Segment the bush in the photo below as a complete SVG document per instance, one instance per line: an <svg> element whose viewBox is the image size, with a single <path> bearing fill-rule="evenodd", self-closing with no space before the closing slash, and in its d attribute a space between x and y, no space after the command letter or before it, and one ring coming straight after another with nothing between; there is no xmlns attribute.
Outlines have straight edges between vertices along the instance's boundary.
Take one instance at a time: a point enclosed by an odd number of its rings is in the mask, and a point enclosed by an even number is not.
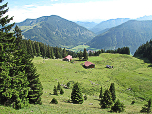
<svg viewBox="0 0 152 114"><path fill-rule="evenodd" d="M119 113L124 111L125 106L124 105L123 103L120 103L119 98L114 105L114 106L111 107L111 111L114 112L119 112Z"/></svg>
<svg viewBox="0 0 152 114"><path fill-rule="evenodd" d="M56 100L54 97L50 103L53 104L58 104L57 98Z"/></svg>
<svg viewBox="0 0 152 114"><path fill-rule="evenodd" d="M131 104L134 104L136 102L134 101L133 100Z"/></svg>
<svg viewBox="0 0 152 114"><path fill-rule="evenodd" d="M87 100L87 95L84 95L84 100Z"/></svg>
<svg viewBox="0 0 152 114"><path fill-rule="evenodd" d="M142 110L140 110L141 113L145 112L150 113L151 111L151 107L150 109L151 105L151 99L149 99L148 104L149 105L145 104L143 108L142 106Z"/></svg>
<svg viewBox="0 0 152 114"><path fill-rule="evenodd" d="M68 88L70 88L70 82L68 82L67 85Z"/></svg>
<svg viewBox="0 0 152 114"><path fill-rule="evenodd" d="M60 93L61 95L65 93L64 92L62 88L61 87Z"/></svg>

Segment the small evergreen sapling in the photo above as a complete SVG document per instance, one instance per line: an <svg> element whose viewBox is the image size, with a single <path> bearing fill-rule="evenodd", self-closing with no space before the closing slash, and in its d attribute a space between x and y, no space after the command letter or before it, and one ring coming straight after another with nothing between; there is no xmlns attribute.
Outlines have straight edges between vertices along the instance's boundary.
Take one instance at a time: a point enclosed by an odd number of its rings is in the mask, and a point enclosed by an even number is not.
<svg viewBox="0 0 152 114"><path fill-rule="evenodd" d="M60 90L61 88L61 86L59 82L58 81L57 90Z"/></svg>
<svg viewBox="0 0 152 114"><path fill-rule="evenodd" d="M61 95L65 93L64 92L62 88L61 87L60 92Z"/></svg>
<svg viewBox="0 0 152 114"><path fill-rule="evenodd" d="M83 102L83 97L79 83L78 82L74 84L71 95L72 102L76 104L82 104Z"/></svg>
<svg viewBox="0 0 152 114"><path fill-rule="evenodd" d="M125 109L123 108L125 108L124 104L119 101L119 98L114 105L114 106L111 107L111 111L114 112L119 112L119 113L124 111Z"/></svg>
<svg viewBox="0 0 152 114"><path fill-rule="evenodd" d="M58 95L57 89L55 85L54 86L54 90L53 88L54 95Z"/></svg>
<svg viewBox="0 0 152 114"><path fill-rule="evenodd" d="M116 97L115 92L115 88L114 83L111 83L110 89L109 89L111 93L113 102L115 102Z"/></svg>
<svg viewBox="0 0 152 114"><path fill-rule="evenodd" d="M145 112L150 113L151 111L151 107L150 109L151 105L151 99L149 99L148 104L149 105L145 104L143 108L142 106L142 110L140 110L141 113Z"/></svg>
<svg viewBox="0 0 152 114"><path fill-rule="evenodd" d="M100 102L101 108L109 108L112 104L113 103L111 93L108 89L106 91L105 89L104 95Z"/></svg>
<svg viewBox="0 0 152 114"><path fill-rule="evenodd" d="M54 97L50 103L53 104L58 104L57 98L56 100Z"/></svg>

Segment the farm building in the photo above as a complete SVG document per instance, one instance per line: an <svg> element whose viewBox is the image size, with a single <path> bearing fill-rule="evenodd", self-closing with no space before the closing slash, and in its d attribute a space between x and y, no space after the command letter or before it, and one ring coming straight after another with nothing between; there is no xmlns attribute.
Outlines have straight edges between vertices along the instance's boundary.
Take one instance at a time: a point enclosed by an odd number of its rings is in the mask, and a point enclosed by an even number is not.
<svg viewBox="0 0 152 114"><path fill-rule="evenodd" d="M83 68L95 68L95 64L92 63L88 61L86 61L83 66L85 67Z"/></svg>
<svg viewBox="0 0 152 114"><path fill-rule="evenodd" d="M63 57L63 61L71 61L72 60L72 56L70 55L66 56L64 59Z"/></svg>

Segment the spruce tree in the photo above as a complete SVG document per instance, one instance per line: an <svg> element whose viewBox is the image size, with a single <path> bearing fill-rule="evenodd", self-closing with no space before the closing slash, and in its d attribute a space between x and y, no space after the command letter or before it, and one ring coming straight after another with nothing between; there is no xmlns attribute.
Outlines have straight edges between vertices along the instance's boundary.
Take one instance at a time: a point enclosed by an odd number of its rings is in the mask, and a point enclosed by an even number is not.
<svg viewBox="0 0 152 114"><path fill-rule="evenodd" d="M37 55L35 56L40 56L40 49L39 42L35 42L34 44L35 44L36 53Z"/></svg>
<svg viewBox="0 0 152 114"><path fill-rule="evenodd" d="M102 87L101 85L100 92L99 98L101 98L101 100L103 96L102 93Z"/></svg>
<svg viewBox="0 0 152 114"><path fill-rule="evenodd" d="M106 91L105 89L104 95L100 102L101 108L109 108L112 104L113 103L111 93L108 89Z"/></svg>
<svg viewBox="0 0 152 114"><path fill-rule="evenodd" d="M28 105L28 101L27 97L28 91L28 80L26 76L25 77L25 72L21 70L26 66L23 64L21 64L22 56L21 54L22 50L19 46L19 41L17 41L13 35L14 34L9 32L13 24L11 24L7 26L6 24L7 24L14 18L8 18L8 16L3 17L3 16L8 10L7 8L5 11L5 7L6 9L8 3L4 4L5 5L0 6L0 27L1 25L0 32L0 104L10 106L17 109L21 108L27 105ZM3 0L0 0L0 2L1 4ZM17 39L20 40L20 38ZM16 40L16 42L14 41Z"/></svg>
<svg viewBox="0 0 152 114"><path fill-rule="evenodd" d="M61 87L60 92L61 95L65 93L64 92L62 88Z"/></svg>
<svg viewBox="0 0 152 114"><path fill-rule="evenodd" d="M119 101L119 98L114 105L114 106L111 107L111 111L114 112L119 112L119 113L124 111L125 109L123 108L125 108L124 104Z"/></svg>
<svg viewBox="0 0 152 114"><path fill-rule="evenodd" d="M33 49L32 45L32 41L29 39L27 42L27 48L28 56L29 54L31 58L34 58Z"/></svg>
<svg viewBox="0 0 152 114"><path fill-rule="evenodd" d="M54 95L58 95L57 89L55 85L54 84L54 88L53 91Z"/></svg>
<svg viewBox="0 0 152 114"><path fill-rule="evenodd" d="M61 86L59 82L58 81L57 90L60 90L61 88Z"/></svg>
<svg viewBox="0 0 152 114"><path fill-rule="evenodd" d="M114 83L111 83L110 89L109 89L111 93L113 102L115 102L116 97L115 92L115 88Z"/></svg>
<svg viewBox="0 0 152 114"><path fill-rule="evenodd" d="M46 57L51 58L51 49L49 45L47 47Z"/></svg>
<svg viewBox="0 0 152 114"><path fill-rule="evenodd" d="M149 99L148 104L145 104L143 108L142 106L142 110L140 110L141 113L145 113L143 112L148 113L152 112L151 111L151 99Z"/></svg>
<svg viewBox="0 0 152 114"><path fill-rule="evenodd" d="M51 58L54 59L54 54L53 47L51 47Z"/></svg>
<svg viewBox="0 0 152 114"><path fill-rule="evenodd" d="M80 51L80 52L78 56L80 61L81 59L82 61L82 58L83 54L81 50Z"/></svg>
<svg viewBox="0 0 152 114"><path fill-rule="evenodd" d="M83 102L83 97L79 83L78 82L74 84L71 95L72 102L76 104L82 104Z"/></svg>
<svg viewBox="0 0 152 114"><path fill-rule="evenodd" d="M83 57L84 60L88 60L88 54L85 48L84 47L83 55L84 59Z"/></svg>
<svg viewBox="0 0 152 114"><path fill-rule="evenodd" d="M59 48L57 46L55 49L55 55L56 59L59 58L61 58L60 51L59 53Z"/></svg>
<svg viewBox="0 0 152 114"><path fill-rule="evenodd" d="M23 72L25 72L25 75L23 76L27 77L28 82L28 86L29 90L28 91L27 98L29 99L29 103L38 104L42 104L41 100L42 90L43 88L41 83L39 79L39 74L36 73L36 69L32 62L32 59L31 54L28 54L27 51L26 51L24 46L26 46L23 43L23 41L20 41L21 44L18 45L21 45L21 51L22 52L18 53L21 57L20 57L21 59L19 63L22 65L23 65L25 66L20 69ZM17 39L19 38L17 37L22 38L21 31L18 27L15 32L19 34L21 35L19 35L15 34L16 39ZM18 47L17 43L16 46ZM14 58L16 54L17 55L16 53L14 56ZM28 40L27 43L29 42Z"/></svg>
<svg viewBox="0 0 152 114"><path fill-rule="evenodd" d="M67 53L64 47L63 51L62 56L64 59L67 55Z"/></svg>

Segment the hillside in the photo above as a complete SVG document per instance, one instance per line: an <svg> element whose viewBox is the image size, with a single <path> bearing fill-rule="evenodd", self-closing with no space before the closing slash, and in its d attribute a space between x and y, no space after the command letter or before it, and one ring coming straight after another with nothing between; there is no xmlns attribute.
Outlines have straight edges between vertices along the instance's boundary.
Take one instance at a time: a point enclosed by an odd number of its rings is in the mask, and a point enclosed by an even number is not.
<svg viewBox="0 0 152 114"><path fill-rule="evenodd" d="M105 114L109 113L110 114L109 109L101 109L99 102L99 95L100 87L102 86L104 92L109 87L111 83L115 83L116 94L116 98L123 102L125 106L125 113L133 113L138 114L141 109L146 102L152 95L152 73L151 75L152 69L151 64L147 63L144 63L144 61L133 57L129 55L115 54L110 54L104 53L99 56L95 57L89 57L89 61L95 64L95 69L84 69L80 64L86 61L77 61L78 59L73 64L69 62L63 61L60 59L57 60L49 59L44 60L40 57L34 58L33 62L37 69L37 71L40 75L40 80L43 86L42 105L30 105L29 107L18 110L8 107L0 106L0 110L2 114L11 113L19 114L24 113L37 113L37 114L41 113L52 114L65 113L76 114L80 113L83 114L85 113L90 114L94 113L95 114L103 113ZM78 82L81 84L83 95L87 95L88 99L82 104L76 104L68 103L69 98L70 100L71 95L73 82ZM57 86L58 81L61 84L68 84L66 83L71 82L70 89L63 89L65 93L62 95L52 95L54 86L55 85ZM49 104L53 97L58 100L58 104ZM106 65L113 65L114 67L113 69L105 68ZM134 105L130 105L132 101L136 101ZM89 105L89 103L93 103L93 105Z"/></svg>
<svg viewBox="0 0 152 114"><path fill-rule="evenodd" d="M118 18L116 19L112 19L105 21L103 21L95 26L95 27L92 28L91 31L97 34L106 29L110 29L111 28L119 25L123 23L128 21L130 19L128 18Z"/></svg>
<svg viewBox="0 0 152 114"><path fill-rule="evenodd" d="M28 19L20 23L17 23L17 25L21 28L23 32L22 34L23 34L25 38L30 39L36 41L42 42L50 45L51 46L69 47L73 47L77 45L82 44L90 40L95 36L92 32L81 26L80 26L73 22L67 20L55 15L51 15L53 16L47 16L41 17L37 19Z"/></svg>
<svg viewBox="0 0 152 114"><path fill-rule="evenodd" d="M77 21L76 23L79 25L84 27L90 30L91 29L98 24L94 22L87 22Z"/></svg>
<svg viewBox="0 0 152 114"><path fill-rule="evenodd" d="M152 21L139 21L131 20L127 22L120 25L116 27L114 27L108 30L108 31L97 36L89 42L86 44L93 48L102 49L115 49L120 48L126 46L130 48L132 55L135 52L138 47L147 41L149 41L152 37Z"/></svg>

